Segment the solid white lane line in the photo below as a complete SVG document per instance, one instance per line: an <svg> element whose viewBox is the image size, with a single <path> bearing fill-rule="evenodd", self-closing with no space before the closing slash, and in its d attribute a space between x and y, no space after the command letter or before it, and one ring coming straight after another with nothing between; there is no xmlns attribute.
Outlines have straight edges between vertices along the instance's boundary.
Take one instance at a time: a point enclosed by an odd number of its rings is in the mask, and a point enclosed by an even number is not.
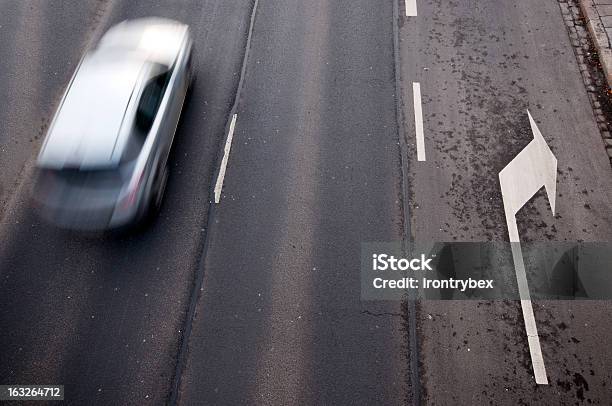
<svg viewBox="0 0 612 406"><path fill-rule="evenodd" d="M417 16L417 0L405 0L406 16Z"/></svg>
<svg viewBox="0 0 612 406"><path fill-rule="evenodd" d="M413 85L413 92L415 121L416 139L417 153L417 157L418 161L426 161L425 146L424 139L423 120L422 107L421 94L420 83L415 82Z"/></svg>
<svg viewBox="0 0 612 406"><path fill-rule="evenodd" d="M237 114L234 114L231 121L227 138L224 151L224 155L222 159L221 165L214 192L215 196L215 202L217 205L220 201L223 184L224 179L233 137L234 130L237 118Z"/></svg>

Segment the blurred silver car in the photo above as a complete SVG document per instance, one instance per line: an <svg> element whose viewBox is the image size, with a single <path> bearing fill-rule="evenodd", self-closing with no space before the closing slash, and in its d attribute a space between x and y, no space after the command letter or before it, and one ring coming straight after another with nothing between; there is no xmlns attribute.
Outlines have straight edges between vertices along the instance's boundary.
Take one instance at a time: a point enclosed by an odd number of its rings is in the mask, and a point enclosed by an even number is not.
<svg viewBox="0 0 612 406"><path fill-rule="evenodd" d="M158 209L161 203L168 175L167 162L184 101L192 78L192 40L189 29L186 25L167 19L148 18L122 22L110 29L101 39L95 48L85 55L72 78L50 127L37 161L37 176L33 195L43 217L61 227L85 230L100 230L123 227L139 222Z"/></svg>

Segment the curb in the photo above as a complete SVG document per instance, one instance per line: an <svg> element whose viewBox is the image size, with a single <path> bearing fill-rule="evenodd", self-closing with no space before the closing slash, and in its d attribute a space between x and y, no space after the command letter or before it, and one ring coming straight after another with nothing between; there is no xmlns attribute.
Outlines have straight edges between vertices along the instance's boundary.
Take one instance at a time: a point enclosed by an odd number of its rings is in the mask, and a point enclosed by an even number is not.
<svg viewBox="0 0 612 406"><path fill-rule="evenodd" d="M592 0L579 0L580 7L585 19L588 30L599 56L600 62L604 72L609 89L612 88L612 48L600 16L595 5Z"/></svg>

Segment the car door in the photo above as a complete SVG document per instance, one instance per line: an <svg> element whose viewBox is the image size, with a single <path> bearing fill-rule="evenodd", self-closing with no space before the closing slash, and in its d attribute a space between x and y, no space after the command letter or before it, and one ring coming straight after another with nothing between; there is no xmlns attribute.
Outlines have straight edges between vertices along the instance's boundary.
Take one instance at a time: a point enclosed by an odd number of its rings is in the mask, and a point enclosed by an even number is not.
<svg viewBox="0 0 612 406"><path fill-rule="evenodd" d="M167 119L168 128L167 129L170 145L167 147L170 148L175 135L189 84L188 64L191 55L189 47L183 47L172 69L172 77L168 86L169 96L169 104L167 107L168 112Z"/></svg>

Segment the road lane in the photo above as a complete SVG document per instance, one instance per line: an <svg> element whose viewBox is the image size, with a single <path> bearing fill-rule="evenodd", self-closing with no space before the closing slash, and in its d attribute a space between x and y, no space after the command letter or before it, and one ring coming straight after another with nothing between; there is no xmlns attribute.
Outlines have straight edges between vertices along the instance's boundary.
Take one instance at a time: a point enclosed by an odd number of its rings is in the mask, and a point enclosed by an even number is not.
<svg viewBox="0 0 612 406"><path fill-rule="evenodd" d="M406 106L405 117L411 117L411 95L407 84L420 81L423 87L423 112L428 162L411 164L411 219L413 238L418 241L508 241L508 236L497 175L533 138L527 114L528 108L559 161L556 214L553 218L544 190L517 215L520 237L525 240L544 241L566 240L609 241L612 222L612 174L557 2L441 1L419 2L419 18L401 18L402 76ZM608 398L612 352L598 344L609 337L609 323L595 321L609 319L610 302L534 302L534 309L550 384L536 388L519 304L510 302L422 302L420 317L425 400L434 403L560 403L591 400L605 403ZM414 122L406 120L407 134L413 134ZM411 157L417 157L413 139L409 138L412 148Z"/></svg>
<svg viewBox="0 0 612 406"><path fill-rule="evenodd" d="M60 231L41 223L29 207L26 190L31 186L27 177L14 200L15 206L2 220L0 255L0 325L8 328L0 328L0 380L4 383L56 383L66 385L66 397L70 404L160 404L168 400L186 309L206 227L206 219L215 164L224 139L224 128L235 93L244 49L251 4L211 1L116 2L105 20L107 25L129 18L154 15L179 19L191 25L195 36L197 80L183 112L170 161L171 171L166 197L158 221L141 233L130 237L86 236ZM64 74L67 82L74 66L66 63ZM69 23L57 18L47 23L51 26ZM23 85L28 90L39 85L34 81ZM46 97L39 102L53 104L52 98ZM60 48L60 44L52 43L49 49ZM13 133L11 137L18 139L23 133ZM50 13L41 19L54 17Z"/></svg>
<svg viewBox="0 0 612 406"><path fill-rule="evenodd" d="M403 232L400 189L401 177L394 94L392 2L314 0L310 1L261 1L256 18L243 93L220 204L216 209L204 265L204 284L195 317L178 404L401 404L410 400L402 309L399 303L370 303L360 301L360 243L367 241L399 240Z"/></svg>
<svg viewBox="0 0 612 406"><path fill-rule="evenodd" d="M21 1L5 1L0 4L0 53L2 60L0 74L0 98L3 106L0 110L0 216L17 185L23 178L23 169L27 161L37 150L47 128L49 119L62 94L65 83L69 80L92 33L92 28L98 20L105 7L105 2L90 0L69 0L58 3L25 0Z"/></svg>

